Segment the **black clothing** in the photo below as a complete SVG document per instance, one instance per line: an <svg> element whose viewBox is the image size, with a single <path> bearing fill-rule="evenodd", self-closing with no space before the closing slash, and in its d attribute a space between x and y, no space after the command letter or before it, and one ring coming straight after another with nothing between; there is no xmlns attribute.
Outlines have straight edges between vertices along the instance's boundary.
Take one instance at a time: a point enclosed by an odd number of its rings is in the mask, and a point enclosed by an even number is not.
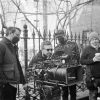
<svg viewBox="0 0 100 100"><path fill-rule="evenodd" d="M2 82L7 81L9 82L10 79L12 82L21 83L19 84L24 84L25 82L24 76L22 70L20 63L18 59L17 52L15 46L12 45L11 40L10 42L7 38L3 38L0 42L0 67L1 65L0 70L0 75L2 72L5 74L1 75L0 76L0 81L4 81Z"/></svg>
<svg viewBox="0 0 100 100"><path fill-rule="evenodd" d="M46 100L52 100L52 98L54 98L54 96L53 96L52 88L53 88L53 86L45 85L43 84L43 85L41 85L42 87L39 88L40 89L40 92L39 93L40 93L40 100L45 100L46 99ZM38 64L39 62L42 62L43 63L43 61L46 61L47 60L47 56L43 55L41 50L32 58L32 60L30 61L30 63L29 63L29 67L34 67L34 65ZM45 70L42 70L41 73L39 72L39 75L38 76L39 76L39 80L43 81L44 80L44 73L45 73ZM48 65L47 64L43 64L43 68L48 68ZM54 90L60 89L57 87L57 89ZM38 86L38 84L36 84ZM37 73L38 73L38 70ZM42 64L41 65L42 66ZM41 69L40 69L41 70ZM43 74L42 73L43 73ZM42 76L43 75L43 76ZM41 83L42 84L42 83ZM56 93L55 94L56 94Z"/></svg>
<svg viewBox="0 0 100 100"><path fill-rule="evenodd" d="M70 97L71 99L72 100L76 100L76 85L71 85L73 86L66 87L62 87L63 93L62 98L63 96L63 100L68 100L68 95L70 91ZM69 91L68 92L68 89L71 90Z"/></svg>
<svg viewBox="0 0 100 100"><path fill-rule="evenodd" d="M89 90L89 100L97 100L98 94L98 87L100 87L100 61L95 61L94 63L93 58L95 57L95 53L100 53L100 48L99 46L98 50L93 47L90 45L85 48L83 50L80 61L82 63L80 64L86 65L86 85Z"/></svg>
<svg viewBox="0 0 100 100"><path fill-rule="evenodd" d="M96 85L100 86L99 80L97 83L96 80L98 80L100 77L100 62L98 61L94 62L93 59L95 55L95 53L100 53L100 49L99 47L97 51L94 47L90 46L87 46L83 51L83 53L82 53L80 61L81 61L81 64L86 65L86 84L88 89L94 89L95 87L94 86L94 82L96 82ZM96 79L94 80L96 81L93 80L92 82L92 78ZM97 86L96 87L97 89Z"/></svg>
<svg viewBox="0 0 100 100"><path fill-rule="evenodd" d="M30 67L34 66L32 65L37 63L40 62L44 61L48 58L46 56L42 55L42 51L40 50L31 60L29 63L29 67Z"/></svg>
<svg viewBox="0 0 100 100"><path fill-rule="evenodd" d="M2 84L4 85L0 86L0 100L16 100L16 98L17 88L14 87L8 84Z"/></svg>
<svg viewBox="0 0 100 100"><path fill-rule="evenodd" d="M100 48L97 49L99 50L97 50L91 46L87 46L89 47L86 47L83 51L81 58L81 64L86 65L87 65L87 68L90 68L91 74L94 78L95 77L100 78L100 62L94 62L93 59L95 55L95 53L100 53Z"/></svg>
<svg viewBox="0 0 100 100"><path fill-rule="evenodd" d="M66 57L65 60L65 64L69 66L67 67L70 67L74 65L75 66L77 66L79 64L80 56L79 50L77 44L73 42L69 41L65 41L65 43L63 44L59 44L55 47L53 56L51 57L55 59L58 58L58 60L60 56L64 55L68 55L67 59ZM63 95L62 96L63 100L68 100L68 95L70 92L70 96L71 100L76 100L76 85L71 85L73 86L68 86L62 87Z"/></svg>
<svg viewBox="0 0 100 100"><path fill-rule="evenodd" d="M16 96L17 88L14 87L9 84L25 84L25 80L22 70L21 65L18 59L18 55L16 54L18 54L17 50L17 46L13 45L11 42L11 41L4 37L0 42L0 100L16 100Z"/></svg>
<svg viewBox="0 0 100 100"><path fill-rule="evenodd" d="M55 59L58 57L58 58L63 55L68 55L68 56L65 60L66 64L71 65L78 65L79 64L80 56L79 49L76 43L74 42L69 41L65 41L65 43L63 44L59 44L55 47L53 56L51 57Z"/></svg>

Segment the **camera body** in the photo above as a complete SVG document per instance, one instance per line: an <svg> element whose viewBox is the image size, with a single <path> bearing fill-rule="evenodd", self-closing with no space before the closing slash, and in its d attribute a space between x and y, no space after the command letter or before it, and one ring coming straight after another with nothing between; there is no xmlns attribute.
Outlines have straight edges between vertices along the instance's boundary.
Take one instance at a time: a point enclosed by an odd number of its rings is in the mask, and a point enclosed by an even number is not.
<svg viewBox="0 0 100 100"><path fill-rule="evenodd" d="M48 81L55 82L57 82L61 84L70 85L76 84L82 81L83 79L83 70L82 66L77 66L67 67L65 64L63 68L63 64L62 67L58 68L56 68L56 67L49 70L48 73Z"/></svg>
<svg viewBox="0 0 100 100"><path fill-rule="evenodd" d="M51 60L53 61L48 61L42 62L44 63L40 65L43 66L39 69L38 69L36 81L37 80L48 82L54 83L57 84L55 83L59 84L70 85L76 84L82 81L83 79L83 67L79 65L75 66L77 65L70 65L68 64L67 66L67 63L63 63L61 60L57 61L58 60Z"/></svg>

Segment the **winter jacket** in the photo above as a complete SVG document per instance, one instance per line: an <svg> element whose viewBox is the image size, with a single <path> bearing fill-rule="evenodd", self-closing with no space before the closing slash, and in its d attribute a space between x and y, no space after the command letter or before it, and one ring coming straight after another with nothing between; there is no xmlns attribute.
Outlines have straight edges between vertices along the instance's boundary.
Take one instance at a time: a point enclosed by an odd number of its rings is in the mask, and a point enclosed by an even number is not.
<svg viewBox="0 0 100 100"><path fill-rule="evenodd" d="M82 56L81 54L81 59L80 60L81 64L86 65L86 69L88 70L85 70L89 72L86 74L91 74L91 77L100 78L100 62L98 61L99 62L94 62L93 59L95 55L95 53L100 53L100 48L97 49L99 50L97 50L91 46L87 46L83 51Z"/></svg>
<svg viewBox="0 0 100 100"><path fill-rule="evenodd" d="M25 82L24 76L22 70L20 63L18 59L17 51L16 50L16 46L15 46L11 43L12 42L7 39L7 38L3 38L0 42L0 81L3 82L7 83L5 82L10 83L17 83L24 84Z"/></svg>
<svg viewBox="0 0 100 100"><path fill-rule="evenodd" d="M35 64L39 62L45 61L47 58L47 57L42 55L42 51L41 50L33 57L32 57L31 61L29 63L29 67L32 67L34 63Z"/></svg>
<svg viewBox="0 0 100 100"><path fill-rule="evenodd" d="M79 64L80 56L79 49L76 43L75 42L67 41L66 40L65 44L59 44L55 47L53 57L51 58L55 58L54 59L63 55L68 55L68 56L65 60L66 64L71 65L78 65Z"/></svg>

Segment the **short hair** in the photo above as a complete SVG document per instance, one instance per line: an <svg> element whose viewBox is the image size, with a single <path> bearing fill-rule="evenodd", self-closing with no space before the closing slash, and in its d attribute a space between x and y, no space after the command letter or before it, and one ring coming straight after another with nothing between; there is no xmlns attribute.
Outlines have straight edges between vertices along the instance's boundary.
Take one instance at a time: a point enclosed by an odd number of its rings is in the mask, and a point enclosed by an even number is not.
<svg viewBox="0 0 100 100"><path fill-rule="evenodd" d="M52 45L50 41L46 40L47 41L43 41L41 44L41 50L45 48L43 47L46 45Z"/></svg>
<svg viewBox="0 0 100 100"><path fill-rule="evenodd" d="M8 27L6 31L6 36L7 36L12 33L15 33L16 29L20 31L21 31L21 29L16 27Z"/></svg>

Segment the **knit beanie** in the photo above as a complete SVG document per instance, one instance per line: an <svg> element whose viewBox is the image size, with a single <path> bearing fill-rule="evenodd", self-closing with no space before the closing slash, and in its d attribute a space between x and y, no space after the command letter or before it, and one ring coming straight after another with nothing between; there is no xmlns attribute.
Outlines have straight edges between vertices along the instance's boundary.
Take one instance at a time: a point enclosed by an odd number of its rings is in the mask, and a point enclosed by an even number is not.
<svg viewBox="0 0 100 100"><path fill-rule="evenodd" d="M65 30L61 29L57 30L56 29L55 37L58 38L60 36L65 36Z"/></svg>
<svg viewBox="0 0 100 100"><path fill-rule="evenodd" d="M96 38L99 40L100 40L98 33L94 32L91 32L89 35L89 41L91 41L91 39Z"/></svg>

